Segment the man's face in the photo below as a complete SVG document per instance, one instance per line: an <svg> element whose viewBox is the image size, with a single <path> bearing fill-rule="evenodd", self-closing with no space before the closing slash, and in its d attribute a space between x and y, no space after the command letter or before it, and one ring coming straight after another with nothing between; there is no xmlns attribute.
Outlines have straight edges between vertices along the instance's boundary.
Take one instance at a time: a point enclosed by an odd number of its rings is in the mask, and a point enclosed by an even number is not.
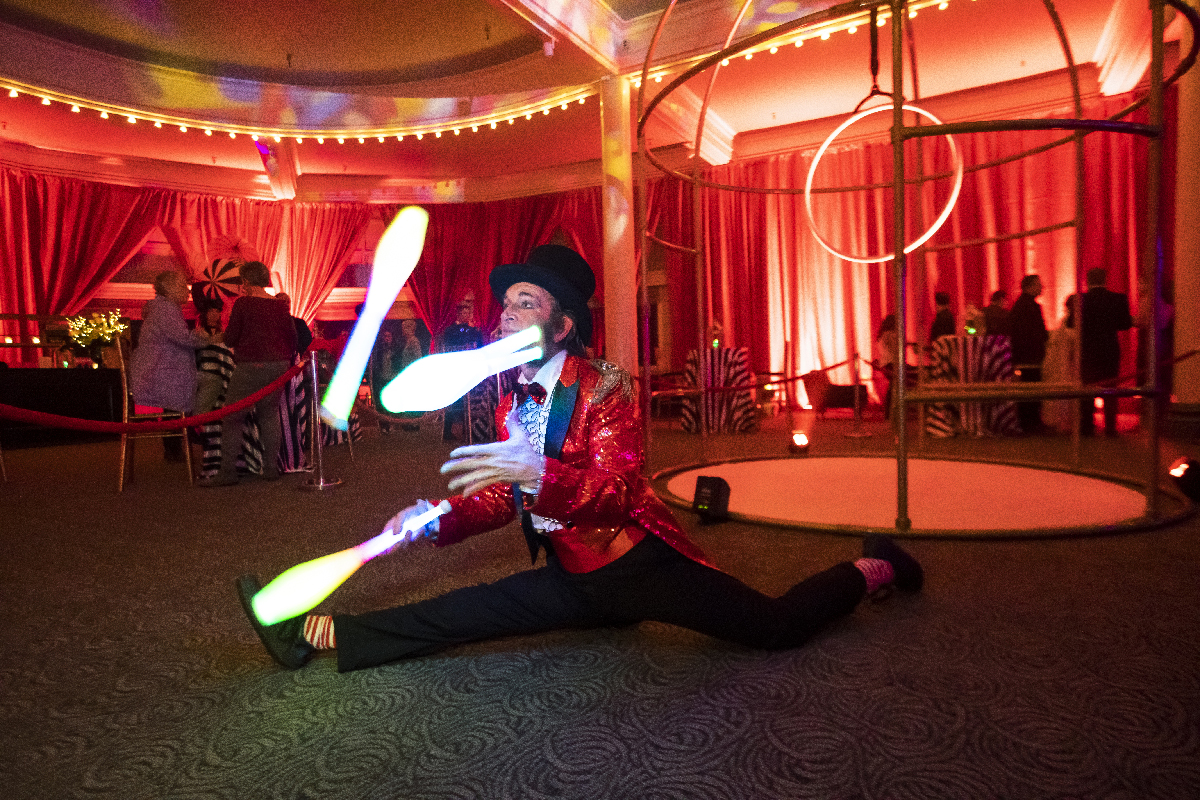
<svg viewBox="0 0 1200 800"><path fill-rule="evenodd" d="M536 325L541 328L543 337L543 348L548 356L553 355L559 349L555 345L563 340L569 332L569 320L561 331L553 331L550 324L553 315L554 301L550 293L541 287L528 282L518 282L509 287L504 298L501 322L501 332L506 336Z"/></svg>

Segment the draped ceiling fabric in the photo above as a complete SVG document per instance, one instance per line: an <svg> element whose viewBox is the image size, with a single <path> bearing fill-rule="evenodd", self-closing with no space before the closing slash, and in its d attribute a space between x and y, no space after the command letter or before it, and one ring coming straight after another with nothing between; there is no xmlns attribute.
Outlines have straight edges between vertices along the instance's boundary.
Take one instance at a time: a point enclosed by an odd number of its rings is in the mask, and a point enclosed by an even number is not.
<svg viewBox="0 0 1200 800"><path fill-rule="evenodd" d="M399 207L355 204L294 204L105 185L0 167L0 313L74 314L138 249L155 224L162 229L181 261L196 275L216 236L243 236L280 277L298 316L310 318L333 286L374 208L389 220ZM1078 265L1074 231L1069 228L1022 239L937 251L937 245L998 236L1068 221L1074 216L1074 170L1072 144L998 167L967 172L958 202L945 226L928 243L932 251L909 257L909 339L926 339L935 290L948 292L959 321L968 304L983 307L994 289L1005 289L1013 301L1022 275L1036 271L1047 287L1041 299L1048 326L1057 325L1066 297L1077 290L1087 267L1109 267L1109 288L1129 293L1132 306L1139 310L1139 208L1144 206L1145 141L1128 135L1097 133L1086 136L1085 223ZM891 262L858 265L822 249L809 229L802 194L757 194L703 189L702 222L709 277L699 314L723 324L726 347L748 347L754 370L795 375L841 363L856 352L868 358L880 320L894 309ZM520 261L536 246L564 236L597 270L595 346L603 353L603 249L600 188L596 188L495 202L434 205L424 251L410 281L420 315L435 334L452 322L459 299L473 292L477 324L486 334L495 328L500 313L486 280L495 264ZM885 140L831 147L816 174L815 187L868 186L873 188L814 195L814 214L821 236L842 252L877 256L891 251L891 148ZM674 370L698 343L695 266L692 257L664 248L651 253L666 270ZM814 153L792 152L708 169L705 178L732 185L802 188ZM648 183L648 228L664 241L692 245L692 187L670 177ZM957 136L965 164L969 167L1061 137L1054 132L1005 132ZM908 194L907 240L911 242L942 207L950 187L944 177ZM945 145L933 138L922 145L922 159L906 156L910 175L943 173L950 164ZM1095 102L1084 111L1089 118L1105 117L1129 101L1123 96ZM850 366L831 371L834 382L850 383ZM1132 372L1135 347L1128 346L1121 373ZM870 378L870 366L860 365L861 378Z"/></svg>

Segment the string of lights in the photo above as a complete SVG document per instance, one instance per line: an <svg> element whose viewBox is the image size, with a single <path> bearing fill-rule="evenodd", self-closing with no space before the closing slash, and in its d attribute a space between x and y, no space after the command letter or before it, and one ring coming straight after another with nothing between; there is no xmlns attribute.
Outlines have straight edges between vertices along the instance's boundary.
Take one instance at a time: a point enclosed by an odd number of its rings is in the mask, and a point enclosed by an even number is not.
<svg viewBox="0 0 1200 800"><path fill-rule="evenodd" d="M38 98L43 106L67 105L73 113L96 113L101 119L122 118L129 124L147 123L158 129L175 129L182 133L195 133L207 136L224 135L234 139L245 136L255 141L294 139L296 143L314 142L322 145L328 142L384 143L393 140L401 143L408 137L421 141L428 136L439 138L496 129L502 124L513 125L520 119L532 120L537 116L549 116L553 110L567 111L575 105L581 105L598 92L594 85L575 87L558 94L554 98L496 113L466 117L447 122L365 129L336 129L322 130L233 124L159 113L81 98L7 79L0 78L0 93L14 99L25 95ZM859 28L869 23L869 8L860 12L807 29L800 33L741 54L746 61L763 52L773 55L789 43L798 48L810 39L829 40L834 33L854 34ZM702 54L658 67L648 77L658 83L671 74L688 68L709 54ZM950 0L915 0L908 5L908 17L915 18L922 9L933 7L945 11ZM890 18L890 12L880 10L876 23L882 27ZM640 71L627 75L635 88L641 85ZM721 66L730 65L727 58Z"/></svg>

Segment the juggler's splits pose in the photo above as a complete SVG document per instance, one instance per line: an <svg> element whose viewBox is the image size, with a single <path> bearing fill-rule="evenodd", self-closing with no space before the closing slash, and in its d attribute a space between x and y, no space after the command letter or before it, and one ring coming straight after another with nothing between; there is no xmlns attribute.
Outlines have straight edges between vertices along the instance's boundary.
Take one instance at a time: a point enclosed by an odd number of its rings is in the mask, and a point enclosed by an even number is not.
<svg viewBox="0 0 1200 800"><path fill-rule="evenodd" d="M564 628L619 626L650 620L677 625L747 646L775 649L799 646L833 620L850 613L865 596L888 583L907 591L920 591L924 577L919 563L885 536L867 536L862 558L837 564L800 582L778 599L766 596L710 565L643 478L642 422L628 374L613 365L586 359L584 348L591 335L592 319L587 304L595 289L595 275L580 254L562 245L537 246L524 263L497 266L489 276L493 293L503 303L502 330L505 336L535 325L542 329L544 358L519 367L520 391L503 399L496 413L501 442L455 449L441 471L452 476L450 510L420 532L440 548L504 526L519 517L535 565L541 549L546 551L546 564L488 584L459 589L429 600L359 615L306 615L263 627L250 610L250 599L261 586L253 575L238 579L238 589L252 624L272 656L284 667L301 668L317 650L336 648L339 671L349 671L434 652L459 643ZM431 507L424 500L398 513L393 525Z"/></svg>

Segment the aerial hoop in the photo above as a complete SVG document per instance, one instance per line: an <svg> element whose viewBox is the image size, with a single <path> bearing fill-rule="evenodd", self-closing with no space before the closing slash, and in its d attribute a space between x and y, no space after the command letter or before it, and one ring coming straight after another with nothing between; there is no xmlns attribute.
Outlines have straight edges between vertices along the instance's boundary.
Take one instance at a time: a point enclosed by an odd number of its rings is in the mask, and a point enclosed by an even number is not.
<svg viewBox="0 0 1200 800"><path fill-rule="evenodd" d="M894 258L894 253L868 258L848 255L840 252L823 239L817 229L812 206L812 185L815 172L825 152L835 139L850 126L870 115L880 112L894 110L892 105L881 105L855 114L842 123L827 137L818 150L809 168L804 191L805 208L810 231L818 243L827 251L836 257L853 262L866 264L883 262ZM944 209L930 227L916 240L904 248L904 254L911 252L923 244L938 231L948 218L956 203L963 182L964 164L953 137L947 133L944 137L948 142L954 163L954 187ZM944 124L935 115L914 105L904 104L903 109L921 115L936 125Z"/></svg>

